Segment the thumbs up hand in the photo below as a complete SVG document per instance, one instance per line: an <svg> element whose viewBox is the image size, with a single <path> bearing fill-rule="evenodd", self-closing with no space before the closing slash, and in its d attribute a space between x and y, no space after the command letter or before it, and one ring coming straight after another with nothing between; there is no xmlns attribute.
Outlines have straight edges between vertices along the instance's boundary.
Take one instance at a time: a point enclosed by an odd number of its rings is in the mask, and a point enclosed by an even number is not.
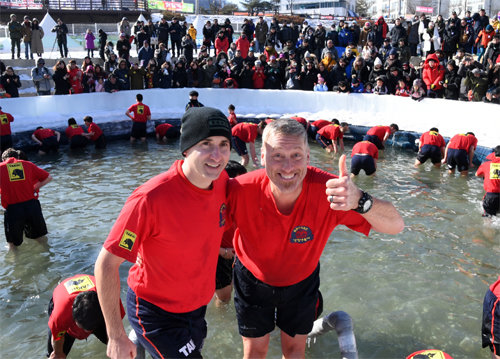
<svg viewBox="0 0 500 359"><path fill-rule="evenodd" d="M327 199L330 203L331 209L338 210L347 211L358 207L358 203L362 195L361 191L351 180L346 167L346 156L344 153L339 159L339 178L331 179L326 182L326 191Z"/></svg>

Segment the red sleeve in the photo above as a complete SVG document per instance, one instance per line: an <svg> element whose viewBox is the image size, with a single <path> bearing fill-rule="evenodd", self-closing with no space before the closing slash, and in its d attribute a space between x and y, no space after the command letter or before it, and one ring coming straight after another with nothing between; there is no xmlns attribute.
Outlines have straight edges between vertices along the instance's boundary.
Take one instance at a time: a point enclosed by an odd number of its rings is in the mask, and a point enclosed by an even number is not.
<svg viewBox="0 0 500 359"><path fill-rule="evenodd" d="M136 261L138 250L142 242L151 236L150 229L154 227L150 224L151 220L150 209L146 203L145 198L137 193L133 193L126 202L118 218L112 228L103 246L107 250L115 255L120 257L132 263Z"/></svg>
<svg viewBox="0 0 500 359"><path fill-rule="evenodd" d="M32 168L32 172L34 177L35 178L40 182L41 182L48 178L49 174L48 172L38 167L32 163L27 161L23 161L23 165L29 164Z"/></svg>
<svg viewBox="0 0 500 359"><path fill-rule="evenodd" d="M136 106L136 104L131 105L128 109L127 112L133 112L135 113L135 111L134 111Z"/></svg>
<svg viewBox="0 0 500 359"><path fill-rule="evenodd" d="M486 173L489 172L489 163L491 162L486 162L482 164L481 164L476 173L477 176L481 177L485 177Z"/></svg>
<svg viewBox="0 0 500 359"><path fill-rule="evenodd" d="M151 112L149 106L145 105L145 114L146 116L150 116L151 114Z"/></svg>

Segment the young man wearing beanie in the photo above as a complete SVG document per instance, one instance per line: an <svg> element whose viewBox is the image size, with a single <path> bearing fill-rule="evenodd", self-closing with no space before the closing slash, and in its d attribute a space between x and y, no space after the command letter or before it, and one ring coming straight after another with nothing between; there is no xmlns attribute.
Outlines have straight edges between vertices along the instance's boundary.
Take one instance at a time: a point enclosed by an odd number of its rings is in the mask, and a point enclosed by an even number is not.
<svg viewBox="0 0 500 359"><path fill-rule="evenodd" d="M186 105L185 109L186 111L191 108L196 107L203 107L204 105L198 101L199 92L192 90L189 94L189 101Z"/></svg>
<svg viewBox="0 0 500 359"><path fill-rule="evenodd" d="M231 128L225 115L218 110L207 107L189 109L183 116L180 141L183 160L176 161L168 171L153 178L137 188L127 200L100 253L95 266L97 289L106 324L109 339L107 353L110 358L135 358L136 347L127 337L120 316L119 306L120 288L119 267L125 260L134 263L128 275L127 311L130 323L140 342L154 358L173 357L201 357L201 349L207 333L207 326L204 318L207 305L213 296L215 288L214 279L221 238L226 224L226 190L227 174L223 171L230 157Z"/></svg>

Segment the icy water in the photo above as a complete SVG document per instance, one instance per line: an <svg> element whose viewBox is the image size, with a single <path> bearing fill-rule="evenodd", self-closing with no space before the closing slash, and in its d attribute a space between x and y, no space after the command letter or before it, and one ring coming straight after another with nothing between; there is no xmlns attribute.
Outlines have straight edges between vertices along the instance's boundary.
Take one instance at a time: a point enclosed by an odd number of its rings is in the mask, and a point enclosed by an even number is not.
<svg viewBox="0 0 500 359"><path fill-rule="evenodd" d="M388 148L380 160L376 178L361 175L356 181L360 187L377 196L393 201L404 217L406 228L402 234L394 236L373 233L368 238L340 226L334 231L321 259L321 288L325 301L325 312L343 310L352 315L360 358L402 358L417 350L435 347L444 350L456 359L489 358L489 349L481 349L480 334L483 296L489 284L495 281L500 273L500 220L491 221L481 218L482 181L472 176L467 178L451 177L443 170L432 169L429 164L419 169L413 169L414 154ZM140 184L166 169L179 157L178 142L159 145L150 140L148 146L130 146L126 141L111 143L105 151L97 153L93 148L79 155L64 153L48 158L32 155L31 160L52 174L54 180L42 189L40 197L49 232L46 246L27 239L16 253L9 253L1 244L0 289L0 352L2 358L43 358L46 352L47 328L47 305L53 289L60 280L77 273L93 273L94 263L102 244L128 195ZM220 310L210 303L207 311L208 335L203 353L206 358L242 358L242 344L238 334L233 304ZM337 339L331 331L307 350L306 358L339 358ZM76 341L70 356L74 358L105 358L105 346L92 336L87 341ZM312 144L311 164L338 174L338 160ZM281 358L278 330L272 334L268 358ZM122 298L125 298L127 265L121 267Z"/></svg>

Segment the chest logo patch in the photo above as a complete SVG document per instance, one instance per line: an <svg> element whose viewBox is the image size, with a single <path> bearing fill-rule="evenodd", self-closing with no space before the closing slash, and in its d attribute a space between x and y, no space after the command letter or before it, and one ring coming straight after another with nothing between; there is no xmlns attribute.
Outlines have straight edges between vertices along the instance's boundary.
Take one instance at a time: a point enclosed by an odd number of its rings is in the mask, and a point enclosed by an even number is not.
<svg viewBox="0 0 500 359"><path fill-rule="evenodd" d="M26 180L25 179L25 175L23 166L21 162L16 162L18 163L11 163L7 164L7 168L9 177L10 182Z"/></svg>
<svg viewBox="0 0 500 359"><path fill-rule="evenodd" d="M227 207L225 203L223 203L220 208L219 217L219 227L224 227L226 223L226 219Z"/></svg>
<svg viewBox="0 0 500 359"><path fill-rule="evenodd" d="M133 232L126 229L123 234L119 244L119 247L123 248L129 251L131 251L134 245L137 235Z"/></svg>
<svg viewBox="0 0 500 359"><path fill-rule="evenodd" d="M306 226L297 226L292 230L291 235L290 242L293 243L302 244L300 243L305 243L314 239L314 236L310 228Z"/></svg>
<svg viewBox="0 0 500 359"><path fill-rule="evenodd" d="M82 292L90 290L90 289L95 287L95 285L92 281L89 276L81 276L68 281L64 284L65 287L68 292L68 294L71 294L77 292Z"/></svg>

